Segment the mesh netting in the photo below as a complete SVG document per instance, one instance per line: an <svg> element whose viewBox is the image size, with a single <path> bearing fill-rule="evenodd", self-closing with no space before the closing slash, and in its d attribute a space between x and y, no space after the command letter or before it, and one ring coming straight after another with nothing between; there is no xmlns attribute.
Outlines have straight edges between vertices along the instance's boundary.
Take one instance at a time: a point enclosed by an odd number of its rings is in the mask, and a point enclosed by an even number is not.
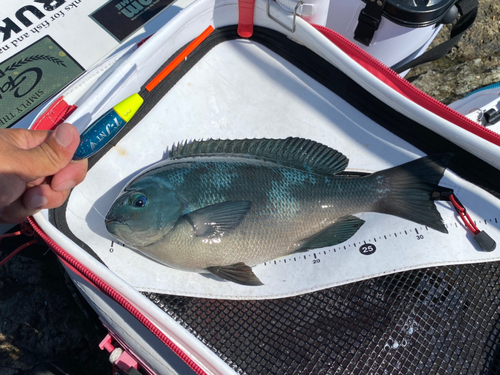
<svg viewBox="0 0 500 375"><path fill-rule="evenodd" d="M145 293L150 299L205 344L237 372L243 374L492 374L499 372L500 365L498 356L500 325L498 318L500 307L500 263L488 263L432 268L405 272L295 297L275 300L247 301L215 300Z"/></svg>

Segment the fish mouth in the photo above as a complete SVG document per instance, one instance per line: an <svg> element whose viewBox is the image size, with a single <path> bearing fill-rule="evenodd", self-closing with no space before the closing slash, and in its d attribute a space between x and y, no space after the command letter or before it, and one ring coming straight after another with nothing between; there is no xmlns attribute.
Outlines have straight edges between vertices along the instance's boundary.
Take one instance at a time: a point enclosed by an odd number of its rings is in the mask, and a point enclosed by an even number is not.
<svg viewBox="0 0 500 375"><path fill-rule="evenodd" d="M107 225L109 224L117 221L114 219L106 219L105 222L105 226L109 226Z"/></svg>
<svg viewBox="0 0 500 375"><path fill-rule="evenodd" d="M104 225L107 227L112 224L124 225L130 228L127 222L127 220L131 217L126 217L121 215L121 216L114 217L110 217L106 216L105 219Z"/></svg>
<svg viewBox="0 0 500 375"><path fill-rule="evenodd" d="M117 219L105 219L105 227L108 233L112 235L116 239L127 244L126 237L132 233L132 231L128 223L122 221Z"/></svg>

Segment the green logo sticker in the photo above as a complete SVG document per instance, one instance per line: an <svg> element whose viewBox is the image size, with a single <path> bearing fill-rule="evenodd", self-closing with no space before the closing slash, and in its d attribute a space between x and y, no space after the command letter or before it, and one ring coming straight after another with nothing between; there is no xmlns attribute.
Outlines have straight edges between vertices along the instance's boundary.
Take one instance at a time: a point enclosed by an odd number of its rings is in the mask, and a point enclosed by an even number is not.
<svg viewBox="0 0 500 375"><path fill-rule="evenodd" d="M0 64L0 128L10 127L65 86L82 73L84 69L51 38L47 36Z"/></svg>

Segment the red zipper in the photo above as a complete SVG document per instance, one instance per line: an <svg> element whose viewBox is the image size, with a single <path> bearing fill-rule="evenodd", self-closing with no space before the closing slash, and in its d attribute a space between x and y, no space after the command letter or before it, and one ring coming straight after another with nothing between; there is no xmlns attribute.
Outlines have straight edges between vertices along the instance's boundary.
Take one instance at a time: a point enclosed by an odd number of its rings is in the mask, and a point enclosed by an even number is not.
<svg viewBox="0 0 500 375"><path fill-rule="evenodd" d="M190 367L194 371L200 375L207 375L205 371L185 353L171 340L153 323L124 297L103 281L88 269L69 254L47 235L43 231L32 217L29 217L28 220L30 224L39 235L56 254L94 284L101 291L109 296L123 307L166 345Z"/></svg>
<svg viewBox="0 0 500 375"><path fill-rule="evenodd" d="M417 104L462 128L500 147L500 135L485 127L476 123L418 89L390 68L341 35L332 30L320 25L313 24L313 26L338 47L367 70L386 84Z"/></svg>

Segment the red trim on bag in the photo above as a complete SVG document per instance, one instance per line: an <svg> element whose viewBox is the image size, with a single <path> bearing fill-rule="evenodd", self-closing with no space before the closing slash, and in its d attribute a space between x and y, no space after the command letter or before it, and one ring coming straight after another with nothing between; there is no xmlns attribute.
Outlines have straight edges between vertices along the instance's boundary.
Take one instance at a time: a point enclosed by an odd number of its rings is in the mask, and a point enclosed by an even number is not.
<svg viewBox="0 0 500 375"><path fill-rule="evenodd" d="M76 110L77 106L66 103L63 96L61 96L38 118L31 128L31 129L36 130L53 130L59 125L64 122L74 110Z"/></svg>
<svg viewBox="0 0 500 375"><path fill-rule="evenodd" d="M201 375L206 375L205 371L185 353L171 340L153 323L123 296L103 281L68 253L53 240L43 231L32 217L29 217L28 220L30 224L39 235L52 249L59 257L71 265L94 284L101 291L118 303L123 307L149 330L155 335L188 365L192 370Z"/></svg>
<svg viewBox="0 0 500 375"><path fill-rule="evenodd" d="M347 39L334 31L322 26L313 24L313 26L351 58L377 78L396 91L417 104L450 122L500 147L500 135L476 123L418 89L394 71L381 62Z"/></svg>
<svg viewBox="0 0 500 375"><path fill-rule="evenodd" d="M87 282L97 289L99 289L100 288L96 285L84 275L80 272L63 258L58 256L58 257L63 264L69 269ZM50 248L54 251L55 249Z"/></svg>

